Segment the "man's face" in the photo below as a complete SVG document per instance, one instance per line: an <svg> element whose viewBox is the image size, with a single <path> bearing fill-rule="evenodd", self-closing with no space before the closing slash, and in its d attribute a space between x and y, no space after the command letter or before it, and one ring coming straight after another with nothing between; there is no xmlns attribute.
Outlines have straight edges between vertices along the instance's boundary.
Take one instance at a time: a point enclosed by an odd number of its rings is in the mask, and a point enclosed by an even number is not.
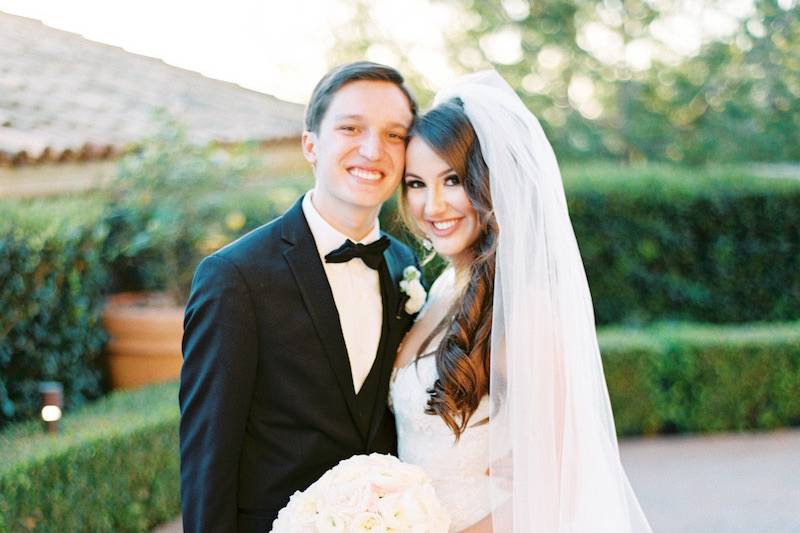
<svg viewBox="0 0 800 533"><path fill-rule="evenodd" d="M319 132L304 132L302 141L305 158L314 166L316 181L314 204L323 214L335 212L345 216L365 210L374 210L390 197L398 185L404 169L405 151L405 138L413 118L408 99L394 83L381 81L354 81L343 86L334 95L319 127Z"/></svg>

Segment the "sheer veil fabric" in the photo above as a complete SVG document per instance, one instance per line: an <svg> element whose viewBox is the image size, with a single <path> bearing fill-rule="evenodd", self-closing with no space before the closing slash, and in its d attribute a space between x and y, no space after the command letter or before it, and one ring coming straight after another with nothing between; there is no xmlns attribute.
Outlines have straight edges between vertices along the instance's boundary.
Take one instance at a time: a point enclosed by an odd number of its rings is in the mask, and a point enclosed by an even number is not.
<svg viewBox="0 0 800 533"><path fill-rule="evenodd" d="M570 220L557 159L540 125L504 79L496 71L485 71L463 76L437 94L436 104L458 96L477 134L490 173L491 193L499 231L496 266L490 378L492 414L490 424L492 522L495 533L636 533L652 531L630 485L620 461L614 423L597 341L591 295Z"/></svg>

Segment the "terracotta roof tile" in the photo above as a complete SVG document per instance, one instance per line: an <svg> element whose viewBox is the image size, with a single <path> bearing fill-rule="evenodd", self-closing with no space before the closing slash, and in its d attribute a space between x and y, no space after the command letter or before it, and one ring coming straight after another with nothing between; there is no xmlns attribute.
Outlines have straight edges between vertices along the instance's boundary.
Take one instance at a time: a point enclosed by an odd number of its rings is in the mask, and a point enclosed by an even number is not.
<svg viewBox="0 0 800 533"><path fill-rule="evenodd" d="M90 159L106 157L152 133L154 112L164 109L186 126L191 137L199 142L272 141L298 137L302 131L303 107L230 83L204 77L200 74L168 65L160 60L130 53L119 48L87 40L81 36L48 27L39 21L0 12L0 117L0 164L16 164L77 158Z"/></svg>

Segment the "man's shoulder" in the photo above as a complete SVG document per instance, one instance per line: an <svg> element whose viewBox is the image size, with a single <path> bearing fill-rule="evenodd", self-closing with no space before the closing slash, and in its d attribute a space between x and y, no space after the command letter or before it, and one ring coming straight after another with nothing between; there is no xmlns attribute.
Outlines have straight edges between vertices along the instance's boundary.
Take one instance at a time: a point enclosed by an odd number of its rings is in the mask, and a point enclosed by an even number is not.
<svg viewBox="0 0 800 533"><path fill-rule="evenodd" d="M271 254L282 242L281 235L282 220L283 216L281 216L259 227L252 230L211 254L213 256L224 259L236 264L244 264Z"/></svg>
<svg viewBox="0 0 800 533"><path fill-rule="evenodd" d="M285 224L289 223L293 220L292 213L296 215L296 204L290 210L267 223L254 229L204 258L201 263L212 263L219 266L224 270L236 270L246 278L253 275L261 276L276 269L280 270L286 265L282 255L290 245L284 238L286 234Z"/></svg>

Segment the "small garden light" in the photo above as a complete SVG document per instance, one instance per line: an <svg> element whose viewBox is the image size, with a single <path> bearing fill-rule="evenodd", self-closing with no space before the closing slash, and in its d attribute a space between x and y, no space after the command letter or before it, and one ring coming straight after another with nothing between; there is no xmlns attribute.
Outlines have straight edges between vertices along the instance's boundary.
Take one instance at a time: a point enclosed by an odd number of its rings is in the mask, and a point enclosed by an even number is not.
<svg viewBox="0 0 800 533"><path fill-rule="evenodd" d="M63 388L60 382L40 382L39 389L41 409L41 415L44 425L45 431L49 433L57 433L60 428L59 422L62 414L63 400Z"/></svg>

